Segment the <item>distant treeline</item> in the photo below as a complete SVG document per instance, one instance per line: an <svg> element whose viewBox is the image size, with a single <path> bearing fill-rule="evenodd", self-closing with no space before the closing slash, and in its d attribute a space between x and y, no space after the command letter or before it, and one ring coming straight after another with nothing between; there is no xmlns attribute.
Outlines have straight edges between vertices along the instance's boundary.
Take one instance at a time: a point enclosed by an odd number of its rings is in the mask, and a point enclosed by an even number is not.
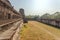
<svg viewBox="0 0 60 40"><path fill-rule="evenodd" d="M40 16L36 15L30 15L26 16L26 19L29 20L34 20L39 19Z"/></svg>
<svg viewBox="0 0 60 40"><path fill-rule="evenodd" d="M25 17L29 20L34 20L45 19L60 19L60 12L56 12L53 14L46 13L41 16L37 15L29 15Z"/></svg>

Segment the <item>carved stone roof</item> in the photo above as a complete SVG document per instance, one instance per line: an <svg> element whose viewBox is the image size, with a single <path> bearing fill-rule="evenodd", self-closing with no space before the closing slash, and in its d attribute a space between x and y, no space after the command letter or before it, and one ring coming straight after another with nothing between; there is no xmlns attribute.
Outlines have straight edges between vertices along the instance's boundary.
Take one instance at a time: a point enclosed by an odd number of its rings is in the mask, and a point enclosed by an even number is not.
<svg viewBox="0 0 60 40"><path fill-rule="evenodd" d="M9 0L0 0L7 5L7 6L12 7L12 6Z"/></svg>
<svg viewBox="0 0 60 40"><path fill-rule="evenodd" d="M0 1L4 3L11 8L12 8L13 11L18 14L18 12L14 9L9 0L0 0Z"/></svg>

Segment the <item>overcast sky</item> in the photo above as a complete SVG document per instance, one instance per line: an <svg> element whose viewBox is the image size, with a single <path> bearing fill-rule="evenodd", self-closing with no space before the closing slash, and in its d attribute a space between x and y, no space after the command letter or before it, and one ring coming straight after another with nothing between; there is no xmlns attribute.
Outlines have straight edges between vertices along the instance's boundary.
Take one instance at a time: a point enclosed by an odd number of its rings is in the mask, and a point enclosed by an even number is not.
<svg viewBox="0 0 60 40"><path fill-rule="evenodd" d="M25 14L28 15L42 15L46 13L48 13L53 14L53 13L58 11L59 13L60 11L60 0L10 0L11 3L17 11L18 10L21 8L23 8L25 10Z"/></svg>

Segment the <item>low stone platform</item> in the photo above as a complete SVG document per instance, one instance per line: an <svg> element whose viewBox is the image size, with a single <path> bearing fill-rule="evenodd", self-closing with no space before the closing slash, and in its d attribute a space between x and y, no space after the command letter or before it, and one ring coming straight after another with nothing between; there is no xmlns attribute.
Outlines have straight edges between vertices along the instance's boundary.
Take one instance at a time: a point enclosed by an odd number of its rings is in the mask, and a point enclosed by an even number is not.
<svg viewBox="0 0 60 40"><path fill-rule="evenodd" d="M20 34L19 36L20 27L21 27L23 23L22 24L22 20L20 21L19 21L15 23L10 27L12 28L10 28L4 32L0 34L0 40L15 40L19 39Z"/></svg>

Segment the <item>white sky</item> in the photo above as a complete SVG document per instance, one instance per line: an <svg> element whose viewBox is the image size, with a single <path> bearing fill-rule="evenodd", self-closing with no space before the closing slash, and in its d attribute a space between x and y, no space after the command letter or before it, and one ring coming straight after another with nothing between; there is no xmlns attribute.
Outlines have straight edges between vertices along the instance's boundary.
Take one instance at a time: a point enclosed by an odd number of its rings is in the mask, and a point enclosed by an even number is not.
<svg viewBox="0 0 60 40"><path fill-rule="evenodd" d="M25 14L28 15L42 15L46 13L50 13L51 14L57 12L57 11L60 12L60 0L10 0L13 6L14 4L15 8L15 9L19 10L19 8L24 8L25 10Z"/></svg>

